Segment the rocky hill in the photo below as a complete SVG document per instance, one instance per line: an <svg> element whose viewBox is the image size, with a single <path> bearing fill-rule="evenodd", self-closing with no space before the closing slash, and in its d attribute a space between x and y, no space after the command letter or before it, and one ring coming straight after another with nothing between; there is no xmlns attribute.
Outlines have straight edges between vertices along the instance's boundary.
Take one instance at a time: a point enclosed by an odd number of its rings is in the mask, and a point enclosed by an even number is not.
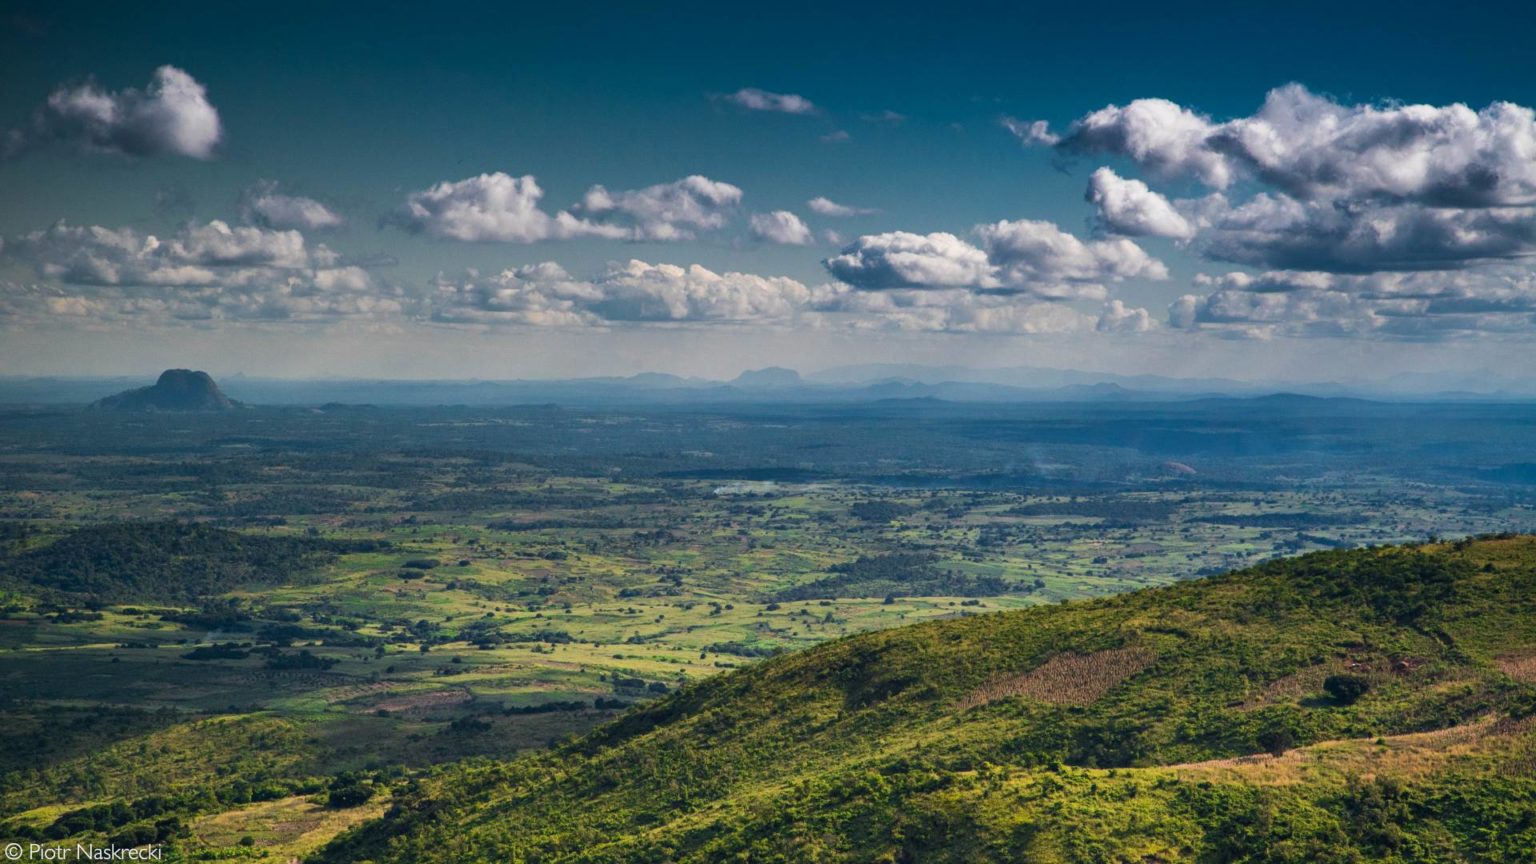
<svg viewBox="0 0 1536 864"><path fill-rule="evenodd" d="M241 405L228 398L206 372L181 369L170 369L163 372L154 385L126 391L106 397L92 404L92 410L120 412L200 412L233 410Z"/></svg>

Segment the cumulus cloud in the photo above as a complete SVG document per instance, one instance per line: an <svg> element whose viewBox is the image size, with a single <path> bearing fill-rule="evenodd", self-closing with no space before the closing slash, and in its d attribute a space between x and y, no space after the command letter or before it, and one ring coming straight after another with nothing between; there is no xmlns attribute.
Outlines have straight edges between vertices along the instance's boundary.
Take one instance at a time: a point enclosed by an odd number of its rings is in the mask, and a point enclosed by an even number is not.
<svg viewBox="0 0 1536 864"><path fill-rule="evenodd" d="M1301 201L1282 194L1260 193L1240 206L1222 209L1213 216L1209 230L1202 232L1197 248L1210 259L1270 268L1325 270L1344 273L1389 270L1451 270L1486 262L1521 258L1536 254L1536 207L1510 207L1475 209L1435 208L1412 205L1376 206L1349 206Z"/></svg>
<svg viewBox="0 0 1536 864"><path fill-rule="evenodd" d="M310 250L301 232L271 230L250 226L235 226L217 220L201 225L190 225L174 235L162 238L129 228L113 229L97 226L74 226L62 221L43 231L36 231L14 239L8 252L33 262L42 275L71 283L106 285L133 284L185 284L217 281L219 268L246 268L267 267L285 270L336 264L336 256L323 245Z"/></svg>
<svg viewBox="0 0 1536 864"><path fill-rule="evenodd" d="M1069 152L1110 154L1126 157L1161 176L1189 176L1217 189L1227 188L1240 175L1248 175L1297 199L1307 201L1378 200L1466 208L1518 206L1536 203L1536 111L1513 103L1498 101L1476 112L1466 105L1342 104L1294 83L1272 90L1254 115L1220 122L1164 99L1138 99L1124 106L1109 106L1079 118L1053 143L1049 133L1035 137Z"/></svg>
<svg viewBox="0 0 1536 864"><path fill-rule="evenodd" d="M1230 158L1210 145L1216 126L1209 118L1164 99L1138 99L1123 107L1112 105L1086 115L1073 123L1064 135L1055 135L1041 122L1028 124L1029 135L1020 137L1026 142L1054 146L1070 153L1106 153L1127 157L1162 177L1191 176L1214 188L1225 188L1233 181L1234 173Z"/></svg>
<svg viewBox="0 0 1536 864"><path fill-rule="evenodd" d="M578 203L552 215L540 206L544 193L533 174L516 177L498 171L452 182L445 181L409 194L402 206L383 220L410 231L448 239L476 242L528 243L583 237L633 240L664 241L692 239L697 229L716 229L724 226L742 199L740 188L699 175L635 190L611 191L601 185L592 186Z"/></svg>
<svg viewBox="0 0 1536 864"><path fill-rule="evenodd" d="M1086 199L1096 207L1098 221L1101 227L1111 232L1131 236L1154 236L1185 240L1192 238L1196 231L1195 225L1175 208L1169 200L1139 180L1120 178L1111 168L1101 167L1091 175Z"/></svg>
<svg viewBox="0 0 1536 864"><path fill-rule="evenodd" d="M450 278L440 274L432 282L431 319L446 323L507 324L574 326L597 323L598 317L585 307L603 298L601 291L589 282L575 279L555 262L544 262L485 275L472 268L458 278Z"/></svg>
<svg viewBox="0 0 1536 864"><path fill-rule="evenodd" d="M580 236L626 237L629 232L618 226L598 225L563 212L552 216L540 208L539 203L544 194L533 175L513 177L501 171L453 182L440 182L427 189L410 193L403 205L385 220L414 233L469 242L532 243L548 239L563 239Z"/></svg>
<svg viewBox="0 0 1536 864"><path fill-rule="evenodd" d="M779 210L768 213L753 214L750 219L751 232L755 238L768 242L785 245L807 245L813 241L811 231L799 217L788 211Z"/></svg>
<svg viewBox="0 0 1536 864"><path fill-rule="evenodd" d="M539 324L572 326L608 323L683 323L694 322L739 323L787 321L810 305L812 290L793 279L732 272L718 273L698 265L685 267L634 260L612 265L594 280L576 280L552 262L506 271L489 277L472 270L461 279L437 278L431 316L438 321L453 322Z"/></svg>
<svg viewBox="0 0 1536 864"><path fill-rule="evenodd" d="M224 319L309 321L353 317L382 317L399 315L407 305L400 293L381 285L363 268L345 263L325 245L309 246L300 231L232 225L216 220L163 237L127 229L60 224L13 239L6 247L6 256L29 263L45 282L27 289L22 305L33 309L70 308L83 315L90 309L108 318L189 321Z"/></svg>
<svg viewBox="0 0 1536 864"><path fill-rule="evenodd" d="M995 269L984 251L949 233L940 232L923 235L898 231L859 237L837 255L825 260L824 265L833 276L850 285L869 290L966 286L971 287L996 287Z"/></svg>
<svg viewBox="0 0 1536 864"><path fill-rule="evenodd" d="M1095 325L1095 329L1100 332L1144 332L1155 328L1148 309L1128 307L1122 300L1115 299L1106 304Z"/></svg>
<svg viewBox="0 0 1536 864"><path fill-rule="evenodd" d="M723 226L743 197L742 190L735 186L699 175L691 175L680 180L634 190L611 192L601 185L592 186L575 211L611 218L618 217L629 220L631 226L626 233L631 239L652 240L691 239L694 235L692 229L716 229Z"/></svg>
<svg viewBox="0 0 1536 864"><path fill-rule="evenodd" d="M453 324L555 326L581 327L606 326L793 324L861 330L895 330L929 332L1030 334L1145 329L1150 326L1147 312L1112 302L1098 315L1081 312L1068 305L1017 295L982 294L965 288L862 291L837 282L810 287L792 279L733 272L719 273L697 265L681 266L631 261L612 264L593 279L576 279L552 261L486 275L472 270L454 278L441 275L434 281L429 313L433 321Z"/></svg>
<svg viewBox="0 0 1536 864"><path fill-rule="evenodd" d="M248 189L242 197L241 210L243 218L250 223L273 229L295 229L305 231L327 230L341 227L346 224L343 218L321 202L305 197L281 193L275 181L264 181Z"/></svg>
<svg viewBox="0 0 1536 864"><path fill-rule="evenodd" d="M786 277L768 277L732 272L718 274L698 265L686 267L664 264L653 265L633 260L610 269L596 282L606 296L592 308L608 320L635 321L678 321L701 320L742 322L787 319L810 300L810 290L802 284Z"/></svg>
<svg viewBox="0 0 1536 864"><path fill-rule="evenodd" d="M1263 268L1358 273L1473 269L1536 255L1536 111L1510 102L1496 102L1478 111L1463 104L1345 104L1293 83L1270 91L1257 112L1221 122L1165 99L1141 99L1087 113L1058 136L1047 128L1014 126L1016 134L1071 154L1098 153L1128 158L1157 178L1192 179L1218 190L1259 188L1246 200L1231 202L1220 192L1202 199L1171 201L1139 181L1121 178L1107 167L1094 172L1087 192L1102 230L1128 235L1165 236L1191 243L1205 258Z"/></svg>
<svg viewBox="0 0 1536 864"><path fill-rule="evenodd" d="M982 294L962 288L930 289L902 289L872 292L831 285L817 288L814 308L823 313L840 316L851 329L926 332L1013 334L1017 335L1086 332L1094 330L1095 318L1066 304L1037 301L1016 295Z"/></svg>
<svg viewBox="0 0 1536 864"><path fill-rule="evenodd" d="M1510 102L1496 102L1477 112L1460 103L1442 107L1426 105L1343 105L1293 84L1270 91L1259 113L1221 126L1210 145L1271 184L1302 200L1379 198L1455 207L1493 207L1536 203L1536 112Z"/></svg>
<svg viewBox="0 0 1536 864"><path fill-rule="evenodd" d="M815 105L809 100L799 95L778 93L749 87L721 97L726 101L748 110L795 114L812 114L817 110Z"/></svg>
<svg viewBox="0 0 1536 864"><path fill-rule="evenodd" d="M978 227L976 231L991 261L996 265L999 286L1031 290L1066 300L1078 290L1068 287L1073 283L1094 283L1132 278L1168 279L1167 267L1125 237L1085 242L1046 221L1027 220L1003 221ZM1103 296L1101 289L1086 296Z"/></svg>
<svg viewBox="0 0 1536 864"><path fill-rule="evenodd" d="M921 235L901 231L861 236L823 264L833 276L854 287L866 290L964 288L993 293L1027 293L1046 300L1105 299L1104 283L1131 278L1166 279L1167 268L1126 237L1085 242L1044 221L1006 220L974 228L979 246L944 232Z"/></svg>
<svg viewBox="0 0 1536 864"><path fill-rule="evenodd" d="M159 66L147 88L106 91L94 79L78 85L55 88L27 128L11 131L5 149L12 152L51 141L91 152L133 156L181 155L197 159L212 159L223 134L219 114L207 97L205 86L177 66Z"/></svg>
<svg viewBox="0 0 1536 864"><path fill-rule="evenodd" d="M856 207L837 203L823 196L819 196L808 201L807 205L811 210L819 215L830 217L849 217L874 214L880 212L876 209Z"/></svg>
<svg viewBox="0 0 1536 864"><path fill-rule="evenodd" d="M1238 272L1198 277L1194 284L1208 293L1184 295L1169 306L1168 321L1172 327L1194 330L1209 329L1222 334L1251 337L1292 336L1365 336L1402 339L1431 339L1482 334L1527 333L1536 327L1536 274L1520 267L1500 267L1453 273L1381 273L1354 275L1299 271L1268 271L1256 274Z"/></svg>
<svg viewBox="0 0 1536 864"><path fill-rule="evenodd" d="M1276 335L1307 336L1344 335L1367 332L1375 329L1370 308L1345 293L1331 291L1273 294L1256 293L1233 290L1221 290L1205 296L1183 295L1169 307L1170 326L1188 329L1199 329L1205 325L1215 325L1225 334L1254 338L1269 338Z"/></svg>

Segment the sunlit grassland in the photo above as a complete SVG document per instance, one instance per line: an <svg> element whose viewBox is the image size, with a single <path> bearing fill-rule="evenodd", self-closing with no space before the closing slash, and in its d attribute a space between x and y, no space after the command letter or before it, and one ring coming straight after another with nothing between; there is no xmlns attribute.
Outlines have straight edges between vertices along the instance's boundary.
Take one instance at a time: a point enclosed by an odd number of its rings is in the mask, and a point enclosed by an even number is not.
<svg viewBox="0 0 1536 864"><path fill-rule="evenodd" d="M313 796L293 796L275 801L252 804L204 817L193 824L189 851L206 861L223 858L288 861L301 858L318 848L344 830L381 814L389 804L388 798L376 798L362 806L344 809L329 808L313 800Z"/></svg>

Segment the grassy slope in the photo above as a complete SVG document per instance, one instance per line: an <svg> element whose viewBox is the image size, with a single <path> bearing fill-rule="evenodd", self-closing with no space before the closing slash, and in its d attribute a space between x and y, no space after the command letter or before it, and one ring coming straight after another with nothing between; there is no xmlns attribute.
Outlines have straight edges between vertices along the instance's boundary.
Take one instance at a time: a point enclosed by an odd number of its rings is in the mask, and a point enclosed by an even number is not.
<svg viewBox="0 0 1536 864"><path fill-rule="evenodd" d="M327 861L818 861L1521 860L1536 843L1536 736L1526 718L1536 705L1536 689L1504 672L1536 651L1536 540L1521 538L1450 546L1321 553L1210 579L1089 602L931 623L851 637L708 681L636 711L567 748L533 759L452 767L403 791L389 816L342 837L321 854ZM1372 690L1352 706L1339 705L1319 692L1326 674L1347 671L1372 680ZM1265 743L1289 738L1302 747L1279 758L1259 755Z"/></svg>

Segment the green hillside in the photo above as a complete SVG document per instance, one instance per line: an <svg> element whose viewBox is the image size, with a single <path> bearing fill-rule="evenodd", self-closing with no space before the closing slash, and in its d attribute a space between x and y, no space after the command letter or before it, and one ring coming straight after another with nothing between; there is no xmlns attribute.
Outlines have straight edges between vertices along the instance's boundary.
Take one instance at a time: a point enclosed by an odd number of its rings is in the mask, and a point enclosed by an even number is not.
<svg viewBox="0 0 1536 864"><path fill-rule="evenodd" d="M1086 602L940 621L856 636L767 661L680 691L547 755L517 761L469 763L447 768L401 789L386 816L342 836L319 854L328 862L1005 861L1529 861L1536 837L1536 539L1492 538L1470 543L1319 553L1200 581Z"/></svg>

